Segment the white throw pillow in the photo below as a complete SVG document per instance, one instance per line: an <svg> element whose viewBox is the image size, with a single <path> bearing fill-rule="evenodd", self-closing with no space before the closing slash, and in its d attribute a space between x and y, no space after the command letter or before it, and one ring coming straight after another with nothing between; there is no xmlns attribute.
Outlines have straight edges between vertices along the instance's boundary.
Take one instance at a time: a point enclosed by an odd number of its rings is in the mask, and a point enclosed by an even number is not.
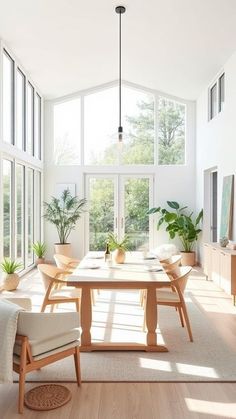
<svg viewBox="0 0 236 419"><path fill-rule="evenodd" d="M173 244L163 244L152 250L151 254L152 253L157 256L159 260L167 259L176 254L178 254L178 252L177 247Z"/></svg>

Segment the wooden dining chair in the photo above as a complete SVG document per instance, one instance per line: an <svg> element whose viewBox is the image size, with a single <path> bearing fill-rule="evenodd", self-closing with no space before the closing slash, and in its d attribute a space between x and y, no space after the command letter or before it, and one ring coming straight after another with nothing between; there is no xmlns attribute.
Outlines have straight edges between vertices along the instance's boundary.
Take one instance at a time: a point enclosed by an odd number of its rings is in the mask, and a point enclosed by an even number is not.
<svg viewBox="0 0 236 419"><path fill-rule="evenodd" d="M163 269L163 271L167 273L169 271L171 271L175 269L180 265L181 261L181 255L174 255L170 257L171 258L160 260L159 262ZM144 306L144 301L146 294L146 290L140 290L140 304L143 308ZM176 292L175 291L175 290L172 286L172 291ZM171 284L170 285L171 287Z"/></svg>
<svg viewBox="0 0 236 419"><path fill-rule="evenodd" d="M171 271L167 272L167 274L170 280L171 288L163 288L157 289L156 294L156 302L157 306L160 305L175 307L178 311L182 327L184 327L184 323L186 325L190 341L193 342L193 338L189 319L186 306L184 297L184 293L189 275L193 267L185 266L183 267L179 267ZM146 311L146 296L144 302L145 307L144 316L144 330L146 326L146 319L145 315Z"/></svg>
<svg viewBox="0 0 236 419"><path fill-rule="evenodd" d="M71 271L59 268L55 266L46 264L39 264L38 267L43 283L45 290L45 295L41 309L41 312L44 312L47 305L51 305L51 312L53 312L55 305L63 303L75 303L77 312L80 312L81 291L80 289L74 287L70 287L66 286L64 280L67 275L71 274Z"/></svg>
<svg viewBox="0 0 236 419"><path fill-rule="evenodd" d="M56 263L56 265L60 268L65 269L73 273L73 272L78 266L80 262L80 260L78 259L73 259L69 257L62 255L58 254L54 254L54 259ZM91 296L92 304L95 305L95 290L92 289L91 292ZM97 293L100 294L100 290L97 290Z"/></svg>

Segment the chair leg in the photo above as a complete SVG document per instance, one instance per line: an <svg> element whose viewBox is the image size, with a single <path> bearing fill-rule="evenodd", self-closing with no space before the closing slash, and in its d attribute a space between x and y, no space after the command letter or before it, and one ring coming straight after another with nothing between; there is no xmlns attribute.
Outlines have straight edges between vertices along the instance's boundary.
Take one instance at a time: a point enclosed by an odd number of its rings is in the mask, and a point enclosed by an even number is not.
<svg viewBox="0 0 236 419"><path fill-rule="evenodd" d="M91 300L93 307L95 304L95 294L94 289L91 289Z"/></svg>
<svg viewBox="0 0 236 419"><path fill-rule="evenodd" d="M24 398L25 380L25 372L20 372L19 379L19 391L18 408L18 413L23 413L24 402Z"/></svg>
<svg viewBox="0 0 236 419"><path fill-rule="evenodd" d="M184 327L184 324L182 310L180 306L179 305L178 309L181 325L182 327Z"/></svg>
<svg viewBox="0 0 236 419"><path fill-rule="evenodd" d="M182 310L185 321L189 336L190 341L193 342L193 338L189 319L187 312L187 310L185 304L186 303L182 303Z"/></svg>
<svg viewBox="0 0 236 419"><path fill-rule="evenodd" d="M46 308L47 305L44 301L41 307L41 312L44 312Z"/></svg>
<svg viewBox="0 0 236 419"><path fill-rule="evenodd" d="M77 382L78 386L82 385L81 384L81 378L80 361L80 354L78 345L75 349L74 358L75 367Z"/></svg>
<svg viewBox="0 0 236 419"><path fill-rule="evenodd" d="M50 313L53 313L55 305L56 304L52 304L50 308Z"/></svg>
<svg viewBox="0 0 236 419"><path fill-rule="evenodd" d="M80 300L79 299L75 302L76 306L76 309L79 314L80 310Z"/></svg>

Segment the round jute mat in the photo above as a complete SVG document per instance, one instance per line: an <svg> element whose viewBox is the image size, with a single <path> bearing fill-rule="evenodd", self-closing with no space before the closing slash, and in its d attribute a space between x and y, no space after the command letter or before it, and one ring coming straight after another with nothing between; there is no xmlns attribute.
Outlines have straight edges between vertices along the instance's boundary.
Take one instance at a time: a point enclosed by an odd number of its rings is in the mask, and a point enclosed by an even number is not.
<svg viewBox="0 0 236 419"><path fill-rule="evenodd" d="M41 385L34 388L29 391L25 394L24 402L27 407L33 410L37 410L42 411L50 410L58 408L64 405L69 402L72 396L70 390L66 387L61 385L55 384L47 384L45 385Z"/></svg>

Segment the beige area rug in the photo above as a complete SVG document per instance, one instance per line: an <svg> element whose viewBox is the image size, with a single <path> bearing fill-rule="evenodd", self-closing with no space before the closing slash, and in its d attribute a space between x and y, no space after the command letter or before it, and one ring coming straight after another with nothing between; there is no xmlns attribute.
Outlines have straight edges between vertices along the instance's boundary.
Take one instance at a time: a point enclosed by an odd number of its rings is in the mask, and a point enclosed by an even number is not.
<svg viewBox="0 0 236 419"><path fill-rule="evenodd" d="M235 325L236 309L232 305L229 297L213 284L205 280L196 270L188 284L188 289L186 293L186 300L194 338L194 343L189 342L186 329L181 327L178 315L174 309L169 307L159 307L159 317L158 341L165 344L169 349L169 353L123 352L103 352L81 353L82 380L89 382L99 381L126 382L190 381L236 381L236 332L233 339L224 338L218 325L222 323L222 327ZM139 293L135 291L101 291L94 306L92 336L95 341L128 341L145 342L145 335L142 331L143 311L139 304ZM54 381L75 381L75 376L73 358L71 357L44 368L40 371L34 372L27 375L28 381L37 381L41 382ZM23 281L17 295L31 295L36 310L38 310L42 299L42 288L37 273ZM224 324L224 316L230 316L230 322ZM68 306L62 309L66 311L73 308ZM223 306L219 306L219 301L223 302ZM17 380L17 374L13 378Z"/></svg>

